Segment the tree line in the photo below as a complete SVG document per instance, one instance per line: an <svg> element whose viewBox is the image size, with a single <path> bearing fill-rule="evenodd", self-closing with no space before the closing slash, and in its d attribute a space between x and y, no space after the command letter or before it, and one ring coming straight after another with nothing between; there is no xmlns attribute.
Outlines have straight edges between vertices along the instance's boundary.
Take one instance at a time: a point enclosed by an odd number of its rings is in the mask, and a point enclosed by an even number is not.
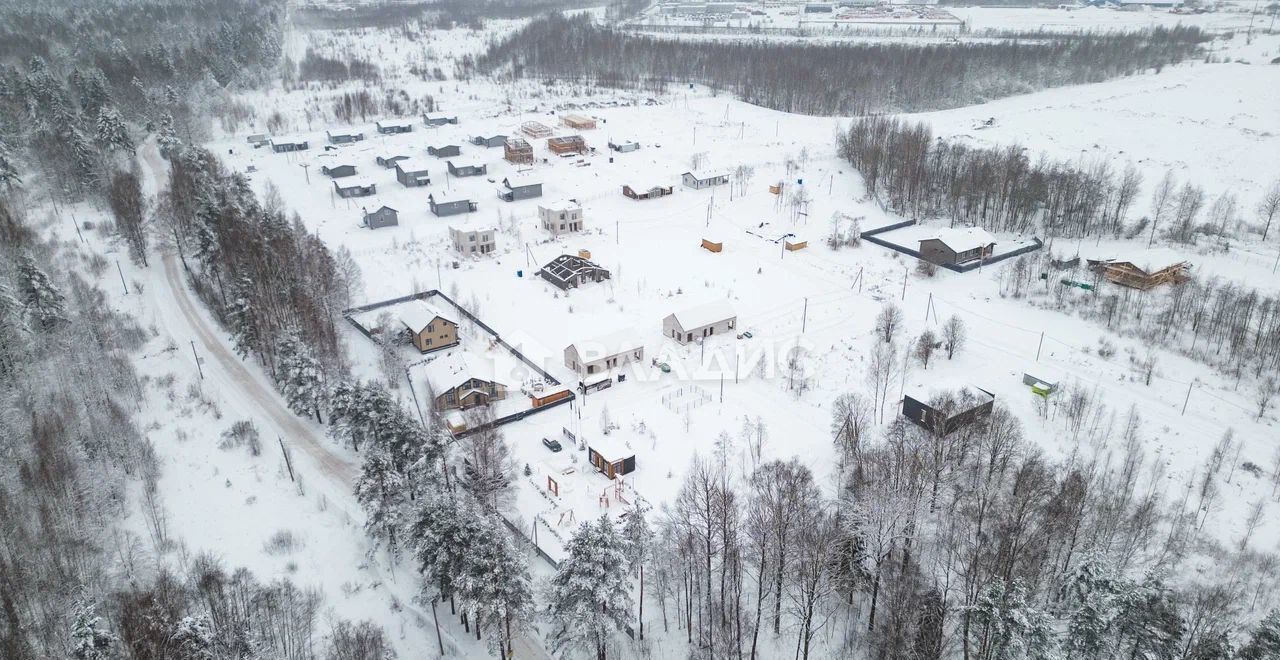
<svg viewBox="0 0 1280 660"><path fill-rule="evenodd" d="M12 197L0 196L0 457L0 616L0 657L17 659L138 660L271 657L292 660L385 660L394 656L380 628L367 622L329 621L323 614L323 595L280 578L264 584L246 569L228 569L206 554L171 563L181 539L172 538L157 487L162 472L149 430L135 418L147 397L185 404L172 379L140 377L133 367L134 356L154 335L117 310L105 294L78 273L104 274L107 262L101 255L37 237L15 210ZM145 533L136 531L138 516L144 520Z"/></svg>
<svg viewBox="0 0 1280 660"><path fill-rule="evenodd" d="M1123 33L1041 34L991 42L920 46L895 43L845 44L778 43L751 41L690 41L635 35L596 24L588 14L567 17L554 14L530 22L525 28L493 43L484 54L461 61L460 76L482 73L518 78L543 78L630 89L661 91L673 84L695 82L729 92L743 101L782 111L819 115L922 111L957 107L1055 86L1096 82L1172 64L1196 55L1206 37L1197 28L1175 27Z"/></svg>
<svg viewBox="0 0 1280 660"><path fill-rule="evenodd" d="M40 172L50 183L51 194L76 199L103 192L110 177L103 173L121 168L134 149L136 127L193 141L205 125L198 121L228 86L254 84L272 70L280 54L280 25L285 11L280 0L150 0L138 3L90 3L59 1L38 4L8 3L0 10L0 115L0 174L12 170L0 184L12 183L21 171Z"/></svg>

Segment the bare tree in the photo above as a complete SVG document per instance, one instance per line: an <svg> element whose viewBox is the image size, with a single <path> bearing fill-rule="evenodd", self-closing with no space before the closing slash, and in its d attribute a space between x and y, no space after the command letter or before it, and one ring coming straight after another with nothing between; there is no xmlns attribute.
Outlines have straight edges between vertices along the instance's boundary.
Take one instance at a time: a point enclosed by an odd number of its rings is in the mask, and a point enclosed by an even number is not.
<svg viewBox="0 0 1280 660"><path fill-rule="evenodd" d="M952 315L946 322L943 327L943 340L947 355L948 360L952 359L956 351L960 350L964 345L966 338L966 327L962 319L956 315Z"/></svg>
<svg viewBox="0 0 1280 660"><path fill-rule="evenodd" d="M1276 216L1280 214L1280 180L1277 180L1272 186L1264 195L1257 208L1257 214L1264 224L1262 235L1262 240L1265 241L1271 225Z"/></svg>
<svg viewBox="0 0 1280 660"><path fill-rule="evenodd" d="M885 343L877 343L872 351L868 365L867 372L868 380L872 385L878 421L883 424L889 389L898 369L896 351L893 344Z"/></svg>
<svg viewBox="0 0 1280 660"><path fill-rule="evenodd" d="M884 304L876 320L875 330L885 343L891 343L897 335L903 320L903 314L901 308L891 302Z"/></svg>
<svg viewBox="0 0 1280 660"><path fill-rule="evenodd" d="M1261 419L1265 414L1276 394L1278 389L1276 377L1268 377L1260 380L1255 397L1255 402L1259 405L1258 419Z"/></svg>
<svg viewBox="0 0 1280 660"><path fill-rule="evenodd" d="M1151 232L1148 247L1152 245L1160 222L1168 213L1173 202L1176 185L1172 170L1166 172L1164 176L1155 187L1152 193L1151 206Z"/></svg>
<svg viewBox="0 0 1280 660"><path fill-rule="evenodd" d="M921 363L924 368L927 369L929 361L935 350L938 342L937 338L931 330L925 330L918 338L915 344L915 356Z"/></svg>

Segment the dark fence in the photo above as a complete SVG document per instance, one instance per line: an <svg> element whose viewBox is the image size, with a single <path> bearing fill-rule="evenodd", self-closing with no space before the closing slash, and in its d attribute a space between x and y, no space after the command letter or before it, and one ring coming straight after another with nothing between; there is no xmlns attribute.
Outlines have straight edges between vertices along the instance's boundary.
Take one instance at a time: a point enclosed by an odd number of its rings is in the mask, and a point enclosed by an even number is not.
<svg viewBox="0 0 1280 660"><path fill-rule="evenodd" d="M965 273L989 265L1041 249L1044 244L1039 238L1033 238L1032 244L985 259L964 265L946 264L937 264L941 267L956 273ZM888 225L861 233L860 237L864 240L918 259L922 258L918 251L886 240L878 237L878 235L917 224L914 219Z"/></svg>
<svg viewBox="0 0 1280 660"><path fill-rule="evenodd" d="M345 319L367 338L373 339L371 330L365 327L355 319L354 315L415 300L438 297L447 303L461 315L492 336L496 342L544 379L554 385L563 385L559 381L508 343L492 328L458 304L442 292L434 289L350 308L342 312ZM576 395L570 388L569 396L554 402L499 418L480 426L463 430L454 434L457 438L464 437L480 431L518 421L536 413L556 407L577 399Z"/></svg>

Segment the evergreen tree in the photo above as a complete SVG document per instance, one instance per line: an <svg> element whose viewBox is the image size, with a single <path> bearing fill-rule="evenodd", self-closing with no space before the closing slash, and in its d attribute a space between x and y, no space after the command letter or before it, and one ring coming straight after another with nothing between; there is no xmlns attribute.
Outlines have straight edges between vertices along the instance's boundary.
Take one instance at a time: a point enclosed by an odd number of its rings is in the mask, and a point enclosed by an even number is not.
<svg viewBox="0 0 1280 660"><path fill-rule="evenodd" d="M12 153L7 144L0 140L0 186L9 191L22 184L22 180L19 175L17 169Z"/></svg>
<svg viewBox="0 0 1280 660"><path fill-rule="evenodd" d="M969 609L975 625L973 631L985 636L985 643L976 646L989 649L989 653L984 656L985 660L1057 660L1061 658L1056 647L1049 615L1028 602L1025 588L1016 580L1010 585L998 580L985 589Z"/></svg>
<svg viewBox="0 0 1280 660"><path fill-rule="evenodd" d="M595 522L583 522L566 547L568 557L561 564L550 585L549 616L553 625L549 636L553 652L576 650L594 654L598 660L606 660L609 638L625 625L625 619L632 606L626 575L627 561L626 543L608 517L603 516Z"/></svg>
<svg viewBox="0 0 1280 660"><path fill-rule="evenodd" d="M647 522L643 505L639 503L627 513L623 524L622 535L626 543L626 553L628 568L631 575L638 575L640 581L639 588L639 596L637 600L639 628L639 639L644 640L644 620L643 616L644 594L644 568L652 553L651 544L654 534Z"/></svg>
<svg viewBox="0 0 1280 660"><path fill-rule="evenodd" d="M464 570L454 579L459 597L472 608L476 616L477 634L480 626L496 631L488 637L489 647L501 657L509 657L508 652L511 648L512 625L520 626L529 619L533 609L533 595L528 568L523 555L515 546L511 537L493 515L483 515L478 507L469 507L467 514L475 517L475 524L465 526L475 535L468 539Z"/></svg>
<svg viewBox="0 0 1280 660"><path fill-rule="evenodd" d="M355 487L355 497L366 513L365 530L377 542L384 544L390 556L394 559L399 557L401 548L400 531L403 527L407 488L405 476L396 469L385 446L373 445L366 453L362 463L361 472Z"/></svg>
<svg viewBox="0 0 1280 660"><path fill-rule="evenodd" d="M1074 605L1069 618L1065 650L1071 657L1086 660L1096 658L1109 646L1112 624L1119 612L1118 591L1128 586L1116 577L1112 568L1101 556L1087 553L1077 564L1069 577L1066 587L1067 596Z"/></svg>
<svg viewBox="0 0 1280 660"><path fill-rule="evenodd" d="M245 359L252 354L261 355L261 342L262 338L257 312L251 301L252 281L247 277L242 277L237 286L235 295L228 305L227 313L228 323L232 332L234 347L238 355Z"/></svg>
<svg viewBox="0 0 1280 660"><path fill-rule="evenodd" d="M0 281L0 376L13 377L20 357L25 351L27 339L27 329L22 321L23 311L22 305L6 284Z"/></svg>
<svg viewBox="0 0 1280 660"><path fill-rule="evenodd" d="M1280 660L1280 610L1273 609L1261 620L1253 631L1249 640L1239 651L1238 656L1241 660Z"/></svg>
<svg viewBox="0 0 1280 660"><path fill-rule="evenodd" d="M1127 657L1137 660L1174 660L1180 652L1184 629L1184 624L1171 591L1156 577L1148 576L1142 584L1122 591L1118 595L1119 611L1115 620L1120 649L1126 649Z"/></svg>
<svg viewBox="0 0 1280 660"><path fill-rule="evenodd" d="M116 648L118 637L107 628L102 618L96 614L94 605L83 601L76 604L71 633L71 647L68 655L76 660L110 660L119 657Z"/></svg>
<svg viewBox="0 0 1280 660"><path fill-rule="evenodd" d="M17 276L23 311L29 322L42 330L50 330L66 322L64 314L64 297L45 272L39 268L29 254L22 254L18 260Z"/></svg>
<svg viewBox="0 0 1280 660"><path fill-rule="evenodd" d="M96 141L106 153L123 152L131 156L136 152L127 127L123 119L117 110L110 106L104 106L99 109L96 119Z"/></svg>
<svg viewBox="0 0 1280 660"><path fill-rule="evenodd" d="M176 131L173 118L169 113L164 113L160 117L157 129L157 142L160 153L166 160L174 160L181 152L183 144Z"/></svg>
<svg viewBox="0 0 1280 660"><path fill-rule="evenodd" d="M313 356L308 345L302 339L296 329L292 329L279 337L276 348L277 364L276 374L277 386L293 412L300 415L314 415L318 423L324 423L321 412L326 396L321 365Z"/></svg>

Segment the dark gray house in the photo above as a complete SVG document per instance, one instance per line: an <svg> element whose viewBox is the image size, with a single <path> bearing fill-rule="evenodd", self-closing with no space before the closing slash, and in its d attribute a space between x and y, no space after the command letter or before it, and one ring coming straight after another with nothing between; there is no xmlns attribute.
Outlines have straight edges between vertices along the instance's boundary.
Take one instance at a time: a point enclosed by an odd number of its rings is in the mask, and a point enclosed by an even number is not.
<svg viewBox="0 0 1280 660"><path fill-rule="evenodd" d="M325 131L329 142L332 144L344 144L353 143L364 139L364 135L362 132L348 131Z"/></svg>
<svg viewBox="0 0 1280 660"><path fill-rule="evenodd" d="M427 153L438 158L445 158L458 156L461 152L459 145L447 144L449 145L431 146L427 146Z"/></svg>
<svg viewBox="0 0 1280 660"><path fill-rule="evenodd" d="M480 135L474 136L469 140L473 145L491 148L504 146L507 138L507 135L495 134L493 135Z"/></svg>
<svg viewBox="0 0 1280 660"><path fill-rule="evenodd" d="M542 183L526 177L508 176L501 181L502 185L498 190L498 197L504 201L510 202L519 200L537 198L542 196Z"/></svg>
<svg viewBox="0 0 1280 660"><path fill-rule="evenodd" d="M270 143L270 137L266 134L254 134L247 136L247 142L255 148L257 148Z"/></svg>
<svg viewBox="0 0 1280 660"><path fill-rule="evenodd" d="M487 165L482 163L457 161L449 160L447 164L448 171L451 176L460 177L478 176L487 174Z"/></svg>
<svg viewBox="0 0 1280 660"><path fill-rule="evenodd" d="M457 116L449 116L433 114L424 114L423 118L425 126L434 127L450 124L458 124L458 120Z"/></svg>
<svg viewBox="0 0 1280 660"><path fill-rule="evenodd" d="M270 138L270 144L273 152L278 153L282 153L306 150L309 148L309 143L305 138L287 137L280 138Z"/></svg>
<svg viewBox="0 0 1280 660"><path fill-rule="evenodd" d="M346 198L370 196L376 194L376 184L370 180L362 178L349 178L333 181L335 189L339 197Z"/></svg>
<svg viewBox="0 0 1280 660"><path fill-rule="evenodd" d="M404 187L415 187L428 185L430 180L426 163L418 159L408 158L397 161L394 165L397 179Z"/></svg>
<svg viewBox="0 0 1280 660"><path fill-rule="evenodd" d="M412 132L413 128L413 123L409 120L398 119L394 120L381 120L376 122L376 130L381 134L395 134Z"/></svg>
<svg viewBox="0 0 1280 660"><path fill-rule="evenodd" d="M581 284L591 282L599 282L610 278L610 272L597 264L579 256L565 254L557 257L537 272L544 279L563 290L575 288Z"/></svg>
<svg viewBox="0 0 1280 660"><path fill-rule="evenodd" d="M344 164L326 164L321 167L322 174L334 178L340 178L353 176L357 173L355 165L349 164Z"/></svg>
<svg viewBox="0 0 1280 660"><path fill-rule="evenodd" d="M389 152L376 157L377 164L385 168L393 168L398 161L410 158L407 154Z"/></svg>
<svg viewBox="0 0 1280 660"><path fill-rule="evenodd" d="M959 429L973 424L989 416L994 406L994 396L991 392L972 386L967 386L956 390L944 391L932 394L920 387L913 388L912 394L904 394L901 411L902 415L921 427L931 432L947 435Z"/></svg>
<svg viewBox="0 0 1280 660"><path fill-rule="evenodd" d="M428 198L430 211L438 217L442 217L468 213L476 211L479 205L465 198L450 199L444 198L437 199L433 193Z"/></svg>
<svg viewBox="0 0 1280 660"><path fill-rule="evenodd" d="M940 228L934 237L921 239L919 243L919 252L922 259L938 265L959 265L987 258L992 255L996 242L993 236L981 228L973 227Z"/></svg>
<svg viewBox="0 0 1280 660"><path fill-rule="evenodd" d="M365 211L363 215L363 225L368 228L373 229L394 226L398 226L398 211L385 205L372 212Z"/></svg>

